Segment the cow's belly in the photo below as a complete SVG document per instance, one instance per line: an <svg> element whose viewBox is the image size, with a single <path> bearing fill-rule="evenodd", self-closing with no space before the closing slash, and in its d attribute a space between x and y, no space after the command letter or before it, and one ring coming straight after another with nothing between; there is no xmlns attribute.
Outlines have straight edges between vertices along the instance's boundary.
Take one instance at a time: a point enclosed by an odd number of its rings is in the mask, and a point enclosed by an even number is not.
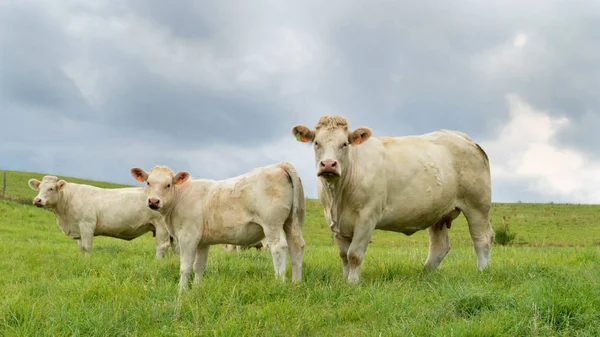
<svg viewBox="0 0 600 337"><path fill-rule="evenodd" d="M121 228L115 228L100 224L96 228L94 235L97 236L106 236L126 240L131 240L151 231L155 231L155 228L152 224L148 223L143 225Z"/></svg>
<svg viewBox="0 0 600 337"><path fill-rule="evenodd" d="M256 243L264 238L265 236L264 232L261 226L253 222L249 222L244 224L217 226L210 226L205 230L203 231L201 243L206 244L224 244L247 245Z"/></svg>
<svg viewBox="0 0 600 337"><path fill-rule="evenodd" d="M445 218L456 218L456 211L454 205L442 208L435 209L437 208L424 209L421 211L414 211L410 213L402 212L397 212L388 214L384 214L380 222L376 225L376 229L388 231L399 232L407 235L411 235L418 231L426 229L433 225L437 224L441 220Z"/></svg>

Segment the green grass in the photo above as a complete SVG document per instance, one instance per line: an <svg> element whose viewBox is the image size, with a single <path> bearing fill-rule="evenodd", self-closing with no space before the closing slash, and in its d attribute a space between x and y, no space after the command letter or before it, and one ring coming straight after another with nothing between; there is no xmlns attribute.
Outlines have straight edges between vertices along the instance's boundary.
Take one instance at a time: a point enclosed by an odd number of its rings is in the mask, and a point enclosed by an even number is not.
<svg viewBox="0 0 600 337"><path fill-rule="evenodd" d="M464 217L457 219L450 230L452 249L436 272L427 272L422 269L427 253L427 234L425 230L408 237L401 234L377 231L367 251L359 286L350 286L343 282L337 248L333 244L317 200L309 200L304 236L306 244L302 284L281 283L275 280L270 253L253 250L228 254L217 246L212 246L203 282L177 301L177 289L179 260L170 253L162 260L154 260L155 243L150 233L130 242L96 236L91 256L86 258L79 256L76 242L63 235L50 212L10 201L0 200L0 306L0 336L64 335L83 336L198 336L485 336L600 336L600 207L579 205L493 204L492 223L498 226L505 215L511 231L517 233L516 244L509 246L493 246L490 268L479 273ZM20 197L32 198L36 195L25 183L37 175L14 173L13 188ZM291 279L289 262L287 274Z"/></svg>

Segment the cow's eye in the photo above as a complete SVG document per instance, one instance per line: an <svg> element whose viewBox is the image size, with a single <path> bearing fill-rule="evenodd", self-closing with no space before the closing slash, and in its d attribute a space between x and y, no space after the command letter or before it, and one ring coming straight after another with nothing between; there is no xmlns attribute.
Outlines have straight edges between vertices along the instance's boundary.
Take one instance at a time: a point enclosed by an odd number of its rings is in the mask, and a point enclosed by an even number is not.
<svg viewBox="0 0 600 337"><path fill-rule="evenodd" d="M150 184L151 183L147 182L147 186L150 186Z"/></svg>
<svg viewBox="0 0 600 337"><path fill-rule="evenodd" d="M344 143L343 143L342 147L347 147L348 145L348 143L346 142Z"/></svg>
<svg viewBox="0 0 600 337"><path fill-rule="evenodd" d="M165 187L168 188L172 187L171 186L171 184L169 184Z"/></svg>
<svg viewBox="0 0 600 337"><path fill-rule="evenodd" d="M315 141L314 144L315 147L318 147L319 145L319 143Z"/></svg>
<svg viewBox="0 0 600 337"><path fill-rule="evenodd" d="M49 188L49 190L51 193L54 189L55 188Z"/></svg>

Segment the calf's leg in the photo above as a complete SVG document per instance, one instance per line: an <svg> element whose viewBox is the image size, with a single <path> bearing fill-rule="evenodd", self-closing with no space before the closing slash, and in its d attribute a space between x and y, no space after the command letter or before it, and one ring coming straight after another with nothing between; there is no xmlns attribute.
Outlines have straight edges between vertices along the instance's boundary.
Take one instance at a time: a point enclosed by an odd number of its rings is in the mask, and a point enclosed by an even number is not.
<svg viewBox="0 0 600 337"><path fill-rule="evenodd" d="M156 234L156 256L155 254L156 259L160 259L163 258L169 247L171 245L169 232L167 231L166 227L156 226L156 230L155 228Z"/></svg>
<svg viewBox="0 0 600 337"><path fill-rule="evenodd" d="M284 228L286 235L286 239L289 249L292 268L292 282L297 282L301 280L302 276L302 271L303 251L305 246L305 242L302 236L302 228L295 228L291 227L292 219L289 219Z"/></svg>
<svg viewBox="0 0 600 337"><path fill-rule="evenodd" d="M90 254L92 247L94 232L94 224L90 222L79 223L80 231L80 238L78 241L79 248L82 255L87 256Z"/></svg>
<svg viewBox="0 0 600 337"><path fill-rule="evenodd" d="M187 289L189 278L190 273L192 269L192 265L194 264L199 241L199 239L191 236L185 235L181 235L181 232L178 239L180 250L180 273L179 292L183 291Z"/></svg>
<svg viewBox="0 0 600 337"><path fill-rule="evenodd" d="M194 273L194 283L196 284L200 283L200 281L203 275L204 271L206 267L208 256L210 246L202 246L198 247L196 251L196 255L193 267Z"/></svg>
<svg viewBox="0 0 600 337"><path fill-rule="evenodd" d="M286 252L288 247L286 239L284 233L283 228L268 228L263 227L267 241L271 249L272 258L276 277L280 279L281 281L285 281L286 261Z"/></svg>

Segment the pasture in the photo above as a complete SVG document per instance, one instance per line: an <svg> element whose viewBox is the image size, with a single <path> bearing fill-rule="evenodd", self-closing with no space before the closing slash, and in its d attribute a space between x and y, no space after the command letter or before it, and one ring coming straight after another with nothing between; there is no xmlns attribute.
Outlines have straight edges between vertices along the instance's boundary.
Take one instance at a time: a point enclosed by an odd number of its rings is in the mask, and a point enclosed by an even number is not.
<svg viewBox="0 0 600 337"><path fill-rule="evenodd" d="M359 285L351 286L342 281L341 263L317 200L308 200L304 236L306 243L302 283L291 285L291 267L288 261L287 282L283 284L275 280L270 252L252 250L235 253L224 252L220 246L212 246L203 281L178 300L179 259L170 252L163 260L154 260L155 242L150 233L130 242L96 236L90 257L80 257L76 243L61 232L52 213L13 201L0 200L0 336L68 335L73 336L258 336L600 336L600 206L551 204L493 204L492 225L499 228L505 215L510 229L518 234L515 243L509 246L493 245L490 267L482 273L476 270L476 259L464 217L460 216L450 230L451 250L436 272L427 272L422 269L428 251L426 230L409 237L402 234L376 231L365 257ZM8 195L31 200L36 194L26 185L29 178L41 178L41 174L9 172ZM122 185L88 182L101 187L114 187Z"/></svg>

